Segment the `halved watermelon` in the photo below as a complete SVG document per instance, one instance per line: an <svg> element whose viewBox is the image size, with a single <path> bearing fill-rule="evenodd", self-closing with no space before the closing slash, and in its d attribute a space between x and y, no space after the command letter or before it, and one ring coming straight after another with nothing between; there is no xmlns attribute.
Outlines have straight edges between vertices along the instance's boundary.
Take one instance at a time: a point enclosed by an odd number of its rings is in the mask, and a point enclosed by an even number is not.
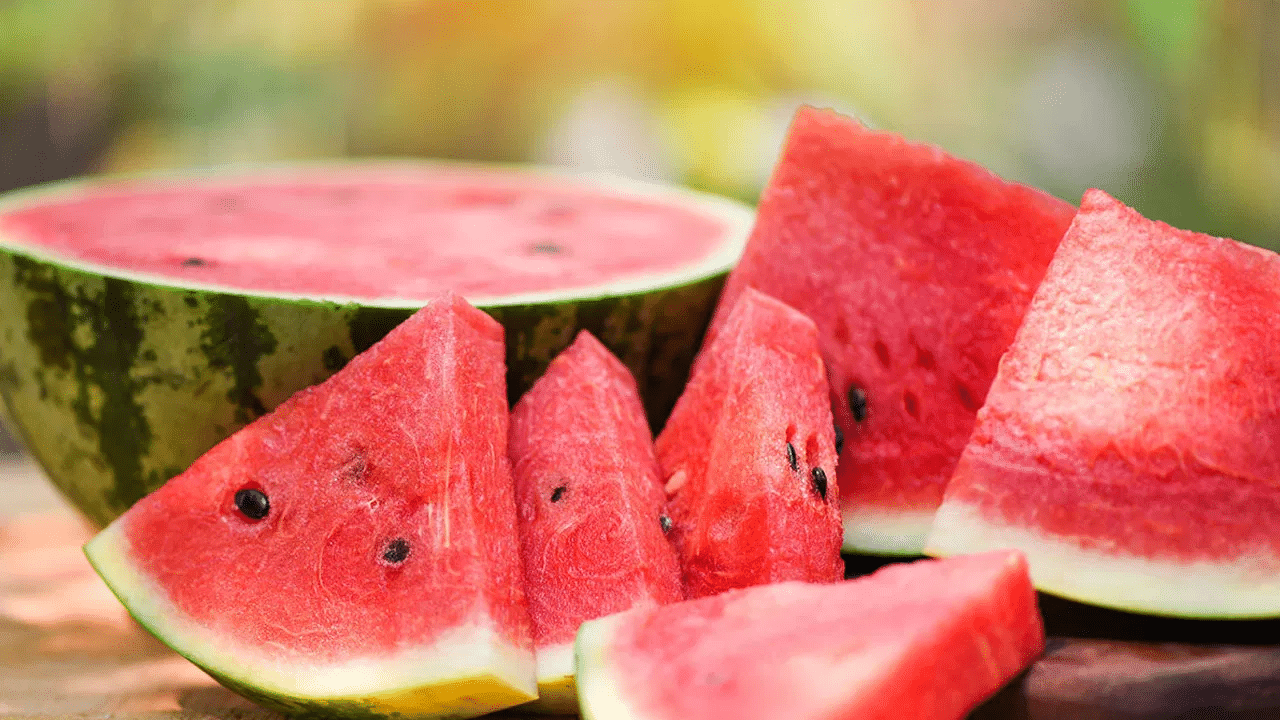
<svg viewBox="0 0 1280 720"><path fill-rule="evenodd" d="M451 294L438 297L326 382L302 392L213 448L184 472L134 506L84 547L92 564L133 616L156 636L229 687L265 705L290 713L468 717L535 698L534 659L521 575L513 488L505 450L508 419L503 373L502 329L493 319Z"/></svg>
<svg viewBox="0 0 1280 720"><path fill-rule="evenodd" d="M692 718L827 720L886 718L905 720L959 720L1029 664L1043 649L1044 633L1024 558L1016 552L1000 552L938 561L928 560L890 566L857 580L821 585L790 582L727 592L717 596L615 615L583 624L577 643L578 680L583 717L589 720L685 720Z"/></svg>
<svg viewBox="0 0 1280 720"><path fill-rule="evenodd" d="M762 293L750 289L743 294L715 340L700 352L691 379L654 446L665 478L672 539L680 557L687 597L697 597L757 584L795 580L817 582L841 580L844 568L840 555L841 527L835 473L836 455L826 376L814 324L800 312Z"/></svg>
<svg viewBox="0 0 1280 720"><path fill-rule="evenodd" d="M934 147L909 143L895 134L871 131L834 113L805 108L796 114L783 154L762 197L755 226L741 262L731 274L713 320L712 333L725 324L738 297L750 286L770 294L808 315L817 325L830 379L835 418L845 437L839 472L846 550L889 554L919 554L936 508L994 375L999 358L1013 338L1026 307L1075 211L1072 206L1034 189L1006 182L976 164L952 158Z"/></svg>
<svg viewBox="0 0 1280 720"><path fill-rule="evenodd" d="M307 386L326 378L440 291L455 289L506 327L509 401L513 403L581 329L589 329L627 365L637 379L652 425L658 428L676 400L727 270L739 256L753 213L741 204L709 195L618 180L516 168L360 161L324 166L297 166L74 182L11 194L0 201L0 391L28 447L75 506L103 525L226 436Z"/></svg>
<svg viewBox="0 0 1280 720"><path fill-rule="evenodd" d="M1026 552L1038 588L1078 600L1139 612L1204 617L1280 616L1280 307L1280 255L1233 241L1180 230L1146 219L1102 192L1089 191L1005 357L929 536L928 552L942 555L1013 546Z"/></svg>
<svg viewBox="0 0 1280 720"><path fill-rule="evenodd" d="M531 709L572 715L578 706L574 683L573 640L582 621L636 607L648 607L684 599L679 564L663 529L663 494L652 438L634 380L626 367L588 332L583 330L516 405L512 412L509 446L519 514L522 555L537 664L539 698Z"/></svg>

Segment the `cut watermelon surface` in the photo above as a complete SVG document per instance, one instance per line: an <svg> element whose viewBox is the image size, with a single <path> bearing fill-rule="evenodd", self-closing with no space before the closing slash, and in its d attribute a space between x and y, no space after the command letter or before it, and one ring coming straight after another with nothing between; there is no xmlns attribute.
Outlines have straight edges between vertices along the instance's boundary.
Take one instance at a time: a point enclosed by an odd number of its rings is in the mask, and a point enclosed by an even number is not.
<svg viewBox="0 0 1280 720"><path fill-rule="evenodd" d="M1028 555L1033 579L1041 589L1086 602L1140 612L1203 617L1280 616L1280 373L1280 255L1232 241L1180 230L1146 219L1101 191L1088 192L1000 368L929 537L929 553L947 555L997 547L1018 547Z"/></svg>
<svg viewBox="0 0 1280 720"><path fill-rule="evenodd" d="M526 587L536 653L539 698L531 709L567 714L577 713L578 705L574 684L573 641L582 621L633 608L650 607L683 599L679 565L663 528L663 493L651 435L635 383L625 366L585 330L568 349L559 355L512 411L509 450L516 490Z"/></svg>
<svg viewBox="0 0 1280 720"><path fill-rule="evenodd" d="M101 532L84 549L96 569L139 623L226 685L261 703L291 713L470 717L534 698L534 660L521 574L513 489L506 452L507 417L501 326L451 293L435 299L326 382L302 392L220 444Z"/></svg>
<svg viewBox="0 0 1280 720"><path fill-rule="evenodd" d="M665 478L672 540L680 557L687 597L702 597L734 588L790 580L830 582L842 579L844 568L840 555L841 527L835 474L836 455L825 368L818 350L817 329L805 315L762 293L747 290L713 342L699 353L691 379L654 446Z"/></svg>
<svg viewBox="0 0 1280 720"><path fill-rule="evenodd" d="M834 584L783 583L750 588L647 610L631 611L584 623L577 640L578 681L583 717L592 720L686 720L690 718L829 720L896 718L903 720L959 720L1028 665L1043 650L1044 634L1025 560L1017 552L999 552L966 557L892 565L863 578Z"/></svg>
<svg viewBox="0 0 1280 720"><path fill-rule="evenodd" d="M976 164L952 158L934 147L909 143L895 134L869 131L854 120L807 107L796 114L784 151L759 204L757 221L741 262L731 274L712 323L712 334L726 323L736 300L752 286L806 313L817 325L829 375L835 419L845 438L839 472L846 550L893 554L919 554L933 516L1003 353L1012 340L1027 305L1073 215L1074 207L1036 190L1002 180Z"/></svg>

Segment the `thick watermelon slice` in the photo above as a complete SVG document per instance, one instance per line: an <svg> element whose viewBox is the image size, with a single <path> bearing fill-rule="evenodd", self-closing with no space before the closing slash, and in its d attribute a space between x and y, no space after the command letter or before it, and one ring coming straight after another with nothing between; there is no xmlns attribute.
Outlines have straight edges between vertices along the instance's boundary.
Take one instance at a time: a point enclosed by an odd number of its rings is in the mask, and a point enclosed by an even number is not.
<svg viewBox="0 0 1280 720"><path fill-rule="evenodd" d="M825 368L818 351L817 329L805 315L760 292L746 291L713 343L701 350L692 377L655 445L665 479L672 538L680 557L687 597L702 597L734 588L790 580L833 582L843 578L838 490L834 482L836 455Z"/></svg>
<svg viewBox="0 0 1280 720"><path fill-rule="evenodd" d="M570 714L578 709L573 677L573 640L582 621L636 607L648 607L684 599L679 564L663 530L664 495L650 432L634 380L625 366L585 330L570 347L559 356L512 411L509 448L519 513L523 562L537 661L539 699L531 709Z"/></svg>
<svg viewBox="0 0 1280 720"><path fill-rule="evenodd" d="M683 720L694 718L821 720L892 718L903 720L958 720L1027 666L1043 650L1044 634L1025 560L1017 552L1001 552L944 560L892 565L857 580L825 585L786 583L728 592L718 596L610 616L584 624L578 636L578 679L583 717L591 720Z"/></svg>
<svg viewBox="0 0 1280 720"><path fill-rule="evenodd" d="M725 323L737 298L750 286L768 293L809 315L819 328L823 355L828 365L836 421L845 436L839 472L846 549L891 554L919 554L936 509L1003 352L1011 341L1027 304L1074 213L1074 207L1033 189L1005 182L979 166L947 156L935 147L910 144L894 134L869 131L853 120L807 107L796 114L784 152L759 205L757 222L740 264L731 274L713 321L713 331Z"/></svg>
<svg viewBox="0 0 1280 720"><path fill-rule="evenodd" d="M84 548L91 562L134 617L161 639L229 687L266 705L291 713L358 714L469 717L534 698L534 660L520 566L513 487L505 451L508 420L502 361L502 329L494 320L453 295L440 296L322 385L302 391L272 412L227 439L101 532Z"/></svg>
<svg viewBox="0 0 1280 720"><path fill-rule="evenodd" d="M952 554L997 547L1018 547L1026 553L1038 588L1078 600L1140 612L1205 617L1280 616L1280 297L1280 255L1228 240L1180 230L1146 219L1098 190L1087 193L990 391L929 537L929 553Z"/></svg>
<svg viewBox="0 0 1280 720"><path fill-rule="evenodd" d="M413 163L353 162L344 164L69 183L16 193L0 201L0 391L28 447L71 501L95 522L105 524L225 437L301 389L321 381L416 310L433 293L454 288L506 327L509 401L514 402L581 329L589 329L633 371L653 427L658 427L676 401L725 275L740 253L753 213L743 205L703 194L613 180L526 170Z"/></svg>

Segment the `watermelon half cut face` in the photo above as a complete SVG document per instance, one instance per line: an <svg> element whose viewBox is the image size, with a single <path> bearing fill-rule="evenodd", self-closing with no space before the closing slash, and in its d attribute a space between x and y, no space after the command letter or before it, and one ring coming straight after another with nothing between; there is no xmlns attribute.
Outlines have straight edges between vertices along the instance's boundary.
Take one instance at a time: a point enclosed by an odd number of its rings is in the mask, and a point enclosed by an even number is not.
<svg viewBox="0 0 1280 720"><path fill-rule="evenodd" d="M505 451L508 420L502 368L502 329L494 320L454 295L438 297L326 382L308 389L216 446L184 472L135 505L85 546L87 557L132 615L151 632L227 686L264 705L289 713L423 717L470 717L535 698L534 661L520 567L513 488Z"/></svg>
<svg viewBox="0 0 1280 720"><path fill-rule="evenodd" d="M612 179L514 168L438 164L355 161L347 163L80 181L13 193L0 200L0 390L16 428L63 493L92 520L104 525L219 441L303 388L323 380L442 290L456 291L500 321L506 329L509 404L518 398L583 328L589 330L626 364L637 380L650 422L659 425L675 402L727 271L738 258L753 216L746 206L715 196Z"/></svg>
<svg viewBox="0 0 1280 720"><path fill-rule="evenodd" d="M1001 366L938 514L927 545L929 553L945 555L1016 546L1027 555L1038 588L1080 601L1132 611L1189 617L1280 617L1280 311L1280 257L1273 252L1149 221L1099 190L1088 192Z"/></svg>

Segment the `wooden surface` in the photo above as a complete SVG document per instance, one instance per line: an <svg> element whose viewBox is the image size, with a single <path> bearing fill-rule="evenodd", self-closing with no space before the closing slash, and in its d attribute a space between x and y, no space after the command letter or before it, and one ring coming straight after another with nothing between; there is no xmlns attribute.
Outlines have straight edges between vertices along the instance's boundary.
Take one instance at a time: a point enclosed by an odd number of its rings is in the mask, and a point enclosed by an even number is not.
<svg viewBox="0 0 1280 720"><path fill-rule="evenodd" d="M87 564L79 548L91 532L53 493L36 470L23 462L0 461L0 646L0 717L115 717L127 720L174 718L278 720L278 715L259 709L229 692L137 627ZM1280 720L1280 645L1232 646L1052 638L1046 655L1020 678L973 714L976 720ZM496 717L517 718L515 712Z"/></svg>

